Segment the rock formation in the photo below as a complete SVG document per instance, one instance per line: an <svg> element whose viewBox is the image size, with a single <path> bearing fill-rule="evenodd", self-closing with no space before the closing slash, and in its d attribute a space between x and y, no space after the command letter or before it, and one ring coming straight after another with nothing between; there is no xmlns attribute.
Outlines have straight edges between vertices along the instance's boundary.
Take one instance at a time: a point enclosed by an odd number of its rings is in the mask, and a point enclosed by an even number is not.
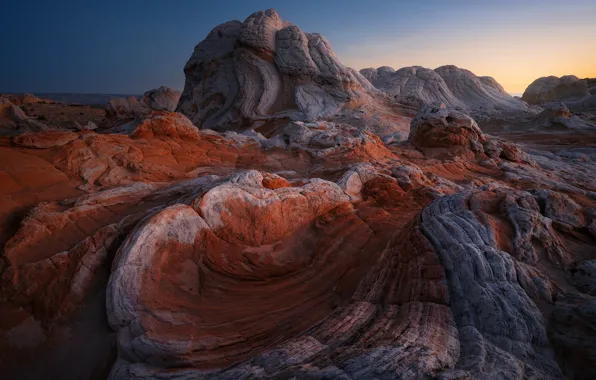
<svg viewBox="0 0 596 380"><path fill-rule="evenodd" d="M175 111L180 96L180 92L164 86L145 92L144 96L139 99L133 96L126 98L113 98L108 101L107 110L108 117L118 119L128 119L141 118L147 115L152 111Z"/></svg>
<svg viewBox="0 0 596 380"><path fill-rule="evenodd" d="M185 67L186 83L177 109L187 116L200 128L219 130L243 130L254 126L255 121L270 122L277 120L310 121L335 115L344 107L353 108L363 105L371 105L372 86L355 70L345 67L336 57L329 43L322 35L303 32L299 27L283 21L273 9L253 13L244 22L236 21L227 22L214 28L204 41L197 45Z"/></svg>
<svg viewBox="0 0 596 380"><path fill-rule="evenodd" d="M433 70L418 66L400 68L397 72L392 67L385 66L377 69L369 68L360 71L375 87L387 93L400 102L415 105L430 104L434 102L441 102L454 109L466 112L476 118L484 120L513 117L536 111L523 102L510 96L492 77L478 77L470 71L453 66L443 66Z"/></svg>
<svg viewBox="0 0 596 380"><path fill-rule="evenodd" d="M529 85L522 96L522 99L530 104L540 104L552 102L572 101L581 99L590 95L588 88L587 82L579 79L575 76L571 75L567 75L559 78L554 76L542 77L537 79Z"/></svg>
<svg viewBox="0 0 596 380"><path fill-rule="evenodd" d="M474 120L461 112L452 109L448 109L444 103L435 102L422 108L419 114L412 120L409 139L415 147L421 150L436 149L446 150L449 154L459 155L468 153L484 153L482 144L488 141Z"/></svg>
<svg viewBox="0 0 596 380"><path fill-rule="evenodd" d="M27 116L21 108L11 102L8 97L0 97L0 134L15 134L24 132L48 130L48 126Z"/></svg>
<svg viewBox="0 0 596 380"><path fill-rule="evenodd" d="M36 96L32 94L27 93L23 94L4 94L0 96L9 100L13 105L19 106L28 104L41 103L50 103L48 104L58 103L54 101L49 99L43 99Z"/></svg>
<svg viewBox="0 0 596 380"><path fill-rule="evenodd" d="M575 76L571 75L567 75L560 78L553 76L537 78L525 91L521 98L531 104L537 104L543 106L549 103L564 103L566 107L574 113L596 112L596 89L594 81L590 79L579 79Z"/></svg>
<svg viewBox="0 0 596 380"><path fill-rule="evenodd" d="M593 380L596 357L596 132L562 105L517 120L523 128L486 133L468 111L470 105L486 105L500 117L513 110L502 105L511 103L494 80L448 66L435 71L411 67L398 74L387 68L362 72L376 87L388 82L417 94L408 105L406 95L396 101L372 88L362 76L340 65L323 37L302 32L270 10L218 26L196 49L186 68L187 82L178 110L151 110L121 128L124 133L103 130L35 131L0 137L0 369L5 378L114 379L486 379ZM172 108L159 96L164 90L142 100L154 108ZM20 108L3 99L6 109Z"/></svg>

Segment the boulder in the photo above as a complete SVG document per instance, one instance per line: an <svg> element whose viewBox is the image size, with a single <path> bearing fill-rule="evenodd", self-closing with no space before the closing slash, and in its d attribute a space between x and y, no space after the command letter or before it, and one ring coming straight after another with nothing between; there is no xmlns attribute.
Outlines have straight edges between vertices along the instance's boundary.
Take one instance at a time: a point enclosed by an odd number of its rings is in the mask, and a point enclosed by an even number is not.
<svg viewBox="0 0 596 380"><path fill-rule="evenodd" d="M159 111L155 111L146 118L140 122L130 134L132 139L141 138L150 139L155 137L179 139L182 140L197 140L200 138L198 130L185 116L175 112Z"/></svg>
<svg viewBox="0 0 596 380"><path fill-rule="evenodd" d="M446 107L445 103L433 103L433 104L423 107L417 116L412 120L410 133L408 140L418 149L425 151L430 151L434 149L439 149L449 154L458 155L469 153L484 153L483 144L487 141L484 135L474 120L464 113Z"/></svg>

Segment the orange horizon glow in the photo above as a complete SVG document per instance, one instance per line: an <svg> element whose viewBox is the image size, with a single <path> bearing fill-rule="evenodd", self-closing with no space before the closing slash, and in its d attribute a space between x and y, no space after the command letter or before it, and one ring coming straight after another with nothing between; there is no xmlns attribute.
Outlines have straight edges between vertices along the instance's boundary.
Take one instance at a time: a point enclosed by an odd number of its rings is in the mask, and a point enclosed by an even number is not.
<svg viewBox="0 0 596 380"><path fill-rule="evenodd" d="M574 75L580 78L596 78L596 23L589 15L571 12L558 14L556 18L538 18L516 28L511 28L493 20L471 20L468 28L454 28L445 30L431 27L423 33L418 32L407 35L391 35L387 33L371 43L361 40L347 46L339 46L336 52L345 65L359 69L370 67L390 66L396 69L408 66L421 66L433 69L445 65L454 65L471 71L478 76L490 76L497 80L509 93L523 93L530 83L538 78L548 76Z"/></svg>

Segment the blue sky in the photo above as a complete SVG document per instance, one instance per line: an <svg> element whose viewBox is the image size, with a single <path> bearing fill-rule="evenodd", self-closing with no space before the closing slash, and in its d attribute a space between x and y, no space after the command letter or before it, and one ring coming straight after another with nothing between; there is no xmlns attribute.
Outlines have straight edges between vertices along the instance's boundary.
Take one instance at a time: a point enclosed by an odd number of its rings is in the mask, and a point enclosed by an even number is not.
<svg viewBox="0 0 596 380"><path fill-rule="evenodd" d="M445 64L454 64L471 70L480 75L492 75L511 92L519 92L537 76L570 74L596 76L596 0L561 1L545 0L457 1L366 0L218 1L176 0L32 1L11 1L0 15L0 23L5 55L0 61L0 92L43 92L138 93L163 85L181 89L184 82L183 68L193 49L217 24L234 19L243 20L254 11L273 7L287 20L310 32L319 32L328 38L337 54L345 64L357 68L386 65L397 67L420 65L432 68Z"/></svg>

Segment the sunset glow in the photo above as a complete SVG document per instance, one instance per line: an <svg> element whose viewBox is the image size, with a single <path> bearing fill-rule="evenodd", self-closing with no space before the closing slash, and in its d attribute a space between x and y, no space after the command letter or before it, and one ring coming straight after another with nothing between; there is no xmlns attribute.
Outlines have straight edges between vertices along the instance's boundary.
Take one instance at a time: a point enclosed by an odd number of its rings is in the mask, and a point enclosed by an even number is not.
<svg viewBox="0 0 596 380"><path fill-rule="evenodd" d="M14 14L27 15L26 19L5 16L0 28L8 37L6 50L11 52L11 59L0 62L2 90L16 92L47 92L138 93L162 85L182 89L185 77L181 69L188 58L189 51L217 25L231 19L243 20L256 9L275 8L281 16L304 30L320 33L327 38L344 64L358 69L383 66L398 68L415 65L431 68L452 64L468 69L478 75L493 76L510 93L521 93L532 81L541 76L574 74L579 77L596 77L596 0L580 0L573 3L549 0L482 2L466 0L441 1L385 0L356 1L352 0L301 1L213 2L177 1L173 3L149 0L122 4L113 0L86 4L72 0L57 3L37 2L34 13L29 12L28 5L14 3Z"/></svg>

